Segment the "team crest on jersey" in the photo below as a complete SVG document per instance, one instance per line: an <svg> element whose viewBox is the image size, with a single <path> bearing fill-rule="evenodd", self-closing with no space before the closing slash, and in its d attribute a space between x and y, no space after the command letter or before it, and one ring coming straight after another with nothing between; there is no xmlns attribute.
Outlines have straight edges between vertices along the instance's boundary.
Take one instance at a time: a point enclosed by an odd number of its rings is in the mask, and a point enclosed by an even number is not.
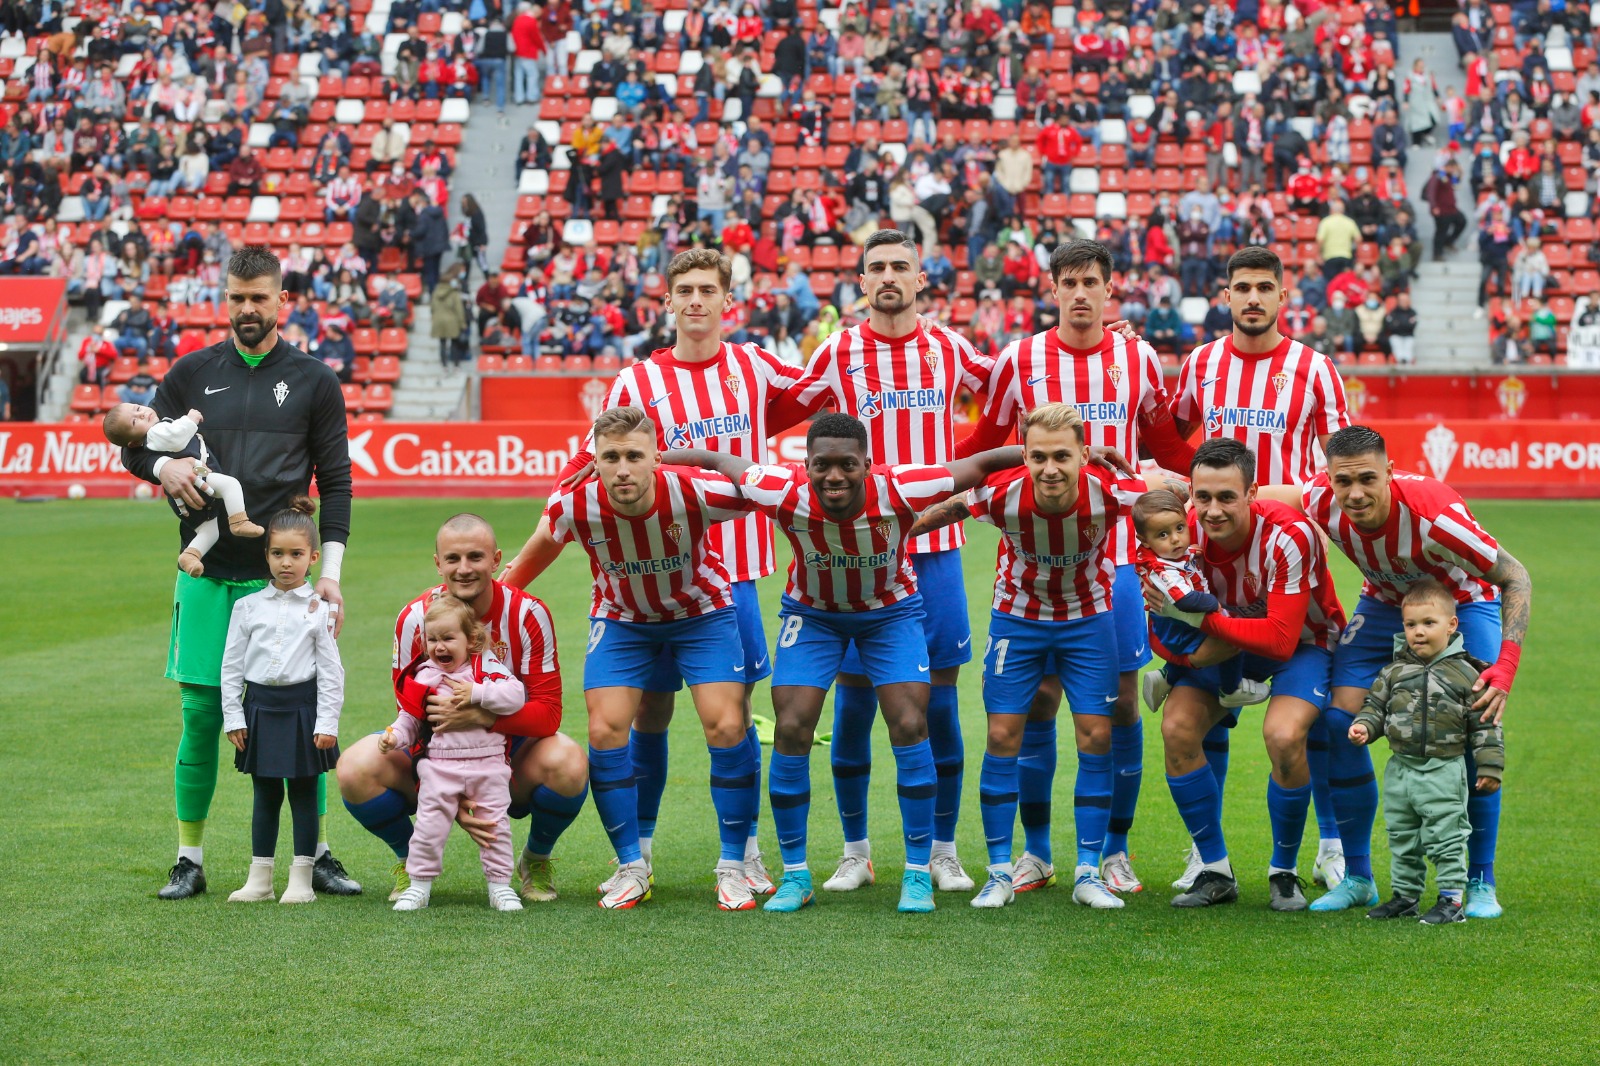
<svg viewBox="0 0 1600 1066"><path fill-rule="evenodd" d="M1119 364L1115 363L1106 368L1106 373L1114 387L1120 387L1123 375L1123 370Z"/></svg>
<svg viewBox="0 0 1600 1066"><path fill-rule="evenodd" d="M1242 585L1247 602L1254 602L1260 595L1260 577L1253 571L1247 571L1243 578Z"/></svg>
<svg viewBox="0 0 1600 1066"><path fill-rule="evenodd" d="M283 405L290 391L286 381L280 380L274 387L273 394L279 407Z"/></svg>
<svg viewBox="0 0 1600 1066"><path fill-rule="evenodd" d="M1270 380L1275 390L1281 393L1288 387L1290 377L1288 373L1280 371L1272 376Z"/></svg>
<svg viewBox="0 0 1600 1066"><path fill-rule="evenodd" d="M509 645L507 641L503 640L492 642L491 649L495 656L503 663L508 661L509 657Z"/></svg>
<svg viewBox="0 0 1600 1066"><path fill-rule="evenodd" d="M742 385L738 376L730 373L725 379L725 384L730 393L737 395L741 392Z"/></svg>
<svg viewBox="0 0 1600 1066"><path fill-rule="evenodd" d="M1100 535L1100 528L1098 524L1094 523L1088 523L1081 526L1081 535L1083 540L1091 543L1097 540Z"/></svg>
<svg viewBox="0 0 1600 1066"><path fill-rule="evenodd" d="M891 519L887 518L881 518L875 523L874 528L878 535L887 539L891 534L893 529L893 523Z"/></svg>
<svg viewBox="0 0 1600 1066"><path fill-rule="evenodd" d="M666 536L677 546L683 533L683 527L678 522L674 522L666 527L665 532Z"/></svg>
<svg viewBox="0 0 1600 1066"><path fill-rule="evenodd" d="M741 480L744 485L754 486L761 480L762 474L759 466L751 465L745 472Z"/></svg>
<svg viewBox="0 0 1600 1066"><path fill-rule="evenodd" d="M923 359L928 368L933 371L937 371L940 364L940 353L936 350L928 350L923 355Z"/></svg>

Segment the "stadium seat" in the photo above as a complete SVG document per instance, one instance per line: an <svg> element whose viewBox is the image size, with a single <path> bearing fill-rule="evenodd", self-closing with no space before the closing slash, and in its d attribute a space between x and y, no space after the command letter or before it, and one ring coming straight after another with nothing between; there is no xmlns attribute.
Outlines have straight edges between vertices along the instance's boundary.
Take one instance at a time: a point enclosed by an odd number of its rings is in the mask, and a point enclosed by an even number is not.
<svg viewBox="0 0 1600 1066"><path fill-rule="evenodd" d="M400 380L402 373L402 367L400 358L394 355L380 355L372 360L371 367L371 381L376 384L394 385Z"/></svg>
<svg viewBox="0 0 1600 1066"><path fill-rule="evenodd" d="M356 413L361 410L363 401L363 387L356 384L345 384L341 386L346 413Z"/></svg>
<svg viewBox="0 0 1600 1066"><path fill-rule="evenodd" d="M97 385L84 384L75 386L69 404L69 409L74 412L87 415L92 414L100 409L101 391Z"/></svg>
<svg viewBox="0 0 1600 1066"><path fill-rule="evenodd" d="M362 410L386 413L393 407L394 399L391 385L375 383L366 387L362 404Z"/></svg>

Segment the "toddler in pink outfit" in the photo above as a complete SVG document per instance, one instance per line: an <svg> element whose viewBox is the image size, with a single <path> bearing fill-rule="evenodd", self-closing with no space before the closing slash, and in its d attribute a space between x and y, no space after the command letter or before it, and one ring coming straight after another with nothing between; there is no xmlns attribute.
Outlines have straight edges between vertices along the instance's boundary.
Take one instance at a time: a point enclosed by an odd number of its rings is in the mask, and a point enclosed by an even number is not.
<svg viewBox="0 0 1600 1066"><path fill-rule="evenodd" d="M510 775L506 738L481 727L431 734L414 753L419 778L417 812L406 868L410 883L393 906L397 912L427 908L433 882L440 872L443 849L461 803L477 816L495 821L495 840L480 849L492 908L502 911L522 910L521 901L510 885L513 868L508 812ZM471 703L499 716L513 713L525 705L525 688L487 648L487 632L464 602L446 595L430 604L424 616L426 656L411 664L397 689L400 712L379 743L383 752L415 746L421 731L427 696L432 693L465 695Z"/></svg>

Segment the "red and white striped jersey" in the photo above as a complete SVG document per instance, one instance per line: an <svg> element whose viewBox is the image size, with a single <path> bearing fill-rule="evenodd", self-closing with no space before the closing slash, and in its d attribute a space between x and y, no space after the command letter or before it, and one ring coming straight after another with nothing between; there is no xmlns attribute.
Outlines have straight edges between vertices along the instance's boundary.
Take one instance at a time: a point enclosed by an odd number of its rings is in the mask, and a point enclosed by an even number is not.
<svg viewBox="0 0 1600 1066"><path fill-rule="evenodd" d="M1306 513L1355 564L1365 577L1362 594L1398 608L1407 590L1421 578L1432 576L1453 592L1458 603L1495 601L1500 589L1485 579L1498 559L1498 543L1484 530L1456 491L1432 477L1395 470L1390 486L1390 512L1382 528L1370 533L1355 525L1340 509L1325 472L1314 479L1302 490Z"/></svg>
<svg viewBox="0 0 1600 1066"><path fill-rule="evenodd" d="M985 417L999 426L1016 427L1027 413L1044 404L1063 402L1075 405L1085 425L1086 445L1114 447L1135 463L1138 457L1138 425L1141 415L1152 414L1168 403L1160 362L1155 350L1142 341L1132 341L1108 329L1096 349L1076 349L1063 344L1056 329L1010 343L996 361L993 383L985 404ZM1136 542L1130 515L1118 523L1110 549L1114 565L1132 563Z"/></svg>
<svg viewBox="0 0 1600 1066"><path fill-rule="evenodd" d="M799 380L801 371L756 345L723 343L717 359L700 363L677 360L671 348L655 350L648 359L625 368L614 381L604 407L635 406L645 410L656 424L660 449L698 448L766 463L770 460L767 414L771 400ZM766 516L753 512L711 530L733 581L755 580L773 573L776 567L772 530ZM584 448L593 453L592 431Z"/></svg>
<svg viewBox="0 0 1600 1066"><path fill-rule="evenodd" d="M1173 409L1175 419L1201 427L1204 439L1229 437L1243 442L1257 458L1257 483L1305 485L1326 465L1319 438L1350 424L1343 383L1330 358L1298 342L1285 339L1272 352L1256 355L1236 352L1229 336L1195 349L1182 364Z"/></svg>
<svg viewBox="0 0 1600 1066"><path fill-rule="evenodd" d="M916 579L908 558L907 534L922 509L953 494L955 480L943 466L911 465L872 468L865 478L865 501L860 511L848 521L835 520L825 513L802 465L753 466L742 476L741 492L775 522L794 547L785 594L803 604L827 611L860 612L890 605L917 593Z"/></svg>
<svg viewBox="0 0 1600 1066"><path fill-rule="evenodd" d="M1077 501L1071 510L1058 514L1045 513L1036 507L1032 481L1027 468L1016 468L995 474L967 493L966 505L973 517L998 527L1003 534L998 545L993 610L1016 617L1048 621L1075 619L1110 610L1115 567L1111 551L1115 531L1145 488L1144 482L1119 479L1097 466L1084 466L1079 475Z"/></svg>
<svg viewBox="0 0 1600 1066"><path fill-rule="evenodd" d="M940 328L925 330L922 325L904 338L882 338L865 323L830 336L813 354L796 389L799 400L813 411L829 400L838 411L861 419L868 429L870 459L878 465L943 464L954 458L954 403L962 387L977 395L988 388L994 365L959 334ZM916 539L908 549L913 552L943 551L961 547L965 540L960 524L955 524Z"/></svg>
<svg viewBox="0 0 1600 1066"><path fill-rule="evenodd" d="M551 531L557 543L577 542L589 553L594 578L591 617L638 623L666 622L702 615L731 605L730 577L709 532L711 527L749 512L752 508L727 479L715 473L664 466L656 471L655 503L649 512L635 517L616 512L598 477L549 499L546 508Z"/></svg>
<svg viewBox="0 0 1600 1066"><path fill-rule="evenodd" d="M523 590L494 581L491 607L480 620L487 629L489 651L524 684L531 702L543 688L541 681L552 678L557 698L560 691L556 636L550 612L539 599ZM448 593L448 587L441 584L428 590L406 605L399 614L396 625L391 681L396 683L408 665L425 652L424 617L428 606L437 598Z"/></svg>
<svg viewBox="0 0 1600 1066"><path fill-rule="evenodd" d="M1153 585L1165 594L1175 603L1194 593L1210 594L1201 565L1201 548L1192 544L1181 558L1174 560L1161 557L1141 545L1136 552L1136 560L1141 576L1148 578Z"/></svg>
<svg viewBox="0 0 1600 1066"><path fill-rule="evenodd" d="M1299 641L1332 651L1345 619L1328 567L1321 537L1305 517L1285 504L1258 499L1251 504L1252 521L1245 545L1230 553L1211 543L1191 510L1189 518L1193 541L1202 548L1202 569L1211 591L1223 608L1243 608L1262 602L1269 593L1312 593Z"/></svg>

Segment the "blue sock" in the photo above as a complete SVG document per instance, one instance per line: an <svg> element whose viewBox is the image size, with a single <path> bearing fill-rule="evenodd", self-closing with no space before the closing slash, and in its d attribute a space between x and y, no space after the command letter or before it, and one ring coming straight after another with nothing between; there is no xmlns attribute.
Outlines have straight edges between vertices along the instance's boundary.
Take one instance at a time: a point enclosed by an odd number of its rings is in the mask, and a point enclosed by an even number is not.
<svg viewBox="0 0 1600 1066"><path fill-rule="evenodd" d="M1267 791L1268 814L1273 836L1272 866L1284 869L1295 869L1304 832L1307 810L1311 800L1311 788L1309 784L1295 788L1285 788L1269 776Z"/></svg>
<svg viewBox="0 0 1600 1066"><path fill-rule="evenodd" d="M845 842L867 840L867 804L871 767L871 732L877 713L876 690L870 687L836 685L835 690L835 716L830 751L835 793Z"/></svg>
<svg viewBox="0 0 1600 1066"><path fill-rule="evenodd" d="M907 866L925 866L930 860L935 795L937 791L937 779L930 742L926 740L913 745L892 747L898 772L896 786L902 818Z"/></svg>
<svg viewBox="0 0 1600 1066"><path fill-rule="evenodd" d="M1215 814L1219 823L1222 816L1222 802L1230 758L1231 730L1225 725L1219 724L1211 729L1203 738L1202 747L1210 772L1215 781L1217 806Z"/></svg>
<svg viewBox="0 0 1600 1066"><path fill-rule="evenodd" d="M1114 782L1113 757L1110 753L1094 754L1079 751L1078 756L1078 768L1074 790L1074 808L1077 837L1077 861L1079 865L1088 864L1098 867L1105 841L1108 823L1112 810Z"/></svg>
<svg viewBox="0 0 1600 1066"><path fill-rule="evenodd" d="M930 743L932 747L937 775L933 836L936 841L954 842L962 792L964 763L964 750L959 719L958 691L954 685L933 685L930 689L927 718Z"/></svg>
<svg viewBox="0 0 1600 1066"><path fill-rule="evenodd" d="M721 846L721 861L743 861L749 830L755 774L747 740L741 739L737 744L722 748L708 746L710 757L710 792L717 819Z"/></svg>
<svg viewBox="0 0 1600 1066"><path fill-rule="evenodd" d="M1371 859L1371 840L1379 803L1379 794L1369 748L1350 743L1347 733L1354 717L1341 710L1330 708L1323 714L1329 739L1329 785L1338 819L1338 834L1345 855L1347 875L1373 879Z"/></svg>
<svg viewBox="0 0 1600 1066"><path fill-rule="evenodd" d="M665 786L668 760L668 732L648 733L630 729L628 749L638 795L638 828L640 837L653 837Z"/></svg>
<svg viewBox="0 0 1600 1066"><path fill-rule="evenodd" d="M589 792L587 782L577 796L564 796L542 784L536 788L531 798L531 815L526 850L536 855L550 855L556 841L575 819L583 807Z"/></svg>
<svg viewBox="0 0 1600 1066"><path fill-rule="evenodd" d="M589 753L591 790L603 827L615 849L618 861L623 864L641 861L642 857L639 842L638 797L629 750L626 746L602 751L590 745Z"/></svg>
<svg viewBox="0 0 1600 1066"><path fill-rule="evenodd" d="M1331 708L1314 721L1307 735L1307 760L1313 792L1313 803L1318 825L1319 838L1329 840L1340 838L1339 821L1330 781L1330 725L1327 715L1334 713ZM1346 716L1346 731L1350 716Z"/></svg>
<svg viewBox="0 0 1600 1066"><path fill-rule="evenodd" d="M1495 884L1494 864L1501 810L1501 792L1497 792L1485 795L1469 792L1468 805L1468 814L1471 831L1468 841L1469 880L1482 880L1491 886ZM1468 787L1475 783L1475 777Z"/></svg>
<svg viewBox="0 0 1600 1066"><path fill-rule="evenodd" d="M1143 749L1143 726L1142 719L1129 726L1112 726L1111 755L1114 776L1109 821L1103 849L1105 854L1114 854L1128 851L1127 837L1134 820L1142 779Z"/></svg>
<svg viewBox="0 0 1600 1066"><path fill-rule="evenodd" d="M745 742L750 749L753 767L751 810L749 837L756 837L762 789L762 746L755 726L751 725L747 730Z"/></svg>
<svg viewBox="0 0 1600 1066"><path fill-rule="evenodd" d="M782 859L786 868L803 867L807 860L807 822L811 797L809 756L786 755L775 751L771 758L768 776L769 798Z"/></svg>
<svg viewBox="0 0 1600 1066"><path fill-rule="evenodd" d="M1051 828L1051 803L1057 759L1056 727L1054 719L1046 722L1026 722L1018 760L1019 778L1019 813L1024 832L1026 850L1046 864L1052 863Z"/></svg>
<svg viewBox="0 0 1600 1066"><path fill-rule="evenodd" d="M1018 803L1018 761L1016 757L1006 757L985 753L980 774L980 809L990 865L1012 862L1012 843Z"/></svg>
<svg viewBox="0 0 1600 1066"><path fill-rule="evenodd" d="M1217 814L1220 804L1217 781L1208 766L1203 767L1179 777L1167 776L1168 786L1181 817L1204 862L1217 862L1227 857L1227 849Z"/></svg>
<svg viewBox="0 0 1600 1066"><path fill-rule="evenodd" d="M345 807L361 825L389 846L399 860L404 861L408 856L413 827L405 797L395 789L385 789L381 794L370 800L355 805L345 800Z"/></svg>

